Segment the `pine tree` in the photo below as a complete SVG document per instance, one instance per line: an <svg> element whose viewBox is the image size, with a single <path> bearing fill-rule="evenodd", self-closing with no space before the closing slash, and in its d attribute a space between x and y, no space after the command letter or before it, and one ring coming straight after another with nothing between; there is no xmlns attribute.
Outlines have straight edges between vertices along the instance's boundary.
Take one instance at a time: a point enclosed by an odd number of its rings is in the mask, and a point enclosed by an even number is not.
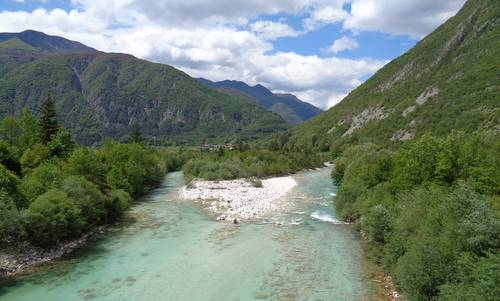
<svg viewBox="0 0 500 301"><path fill-rule="evenodd" d="M136 121L135 121L132 126L132 130L131 137L132 143L136 143L141 144L143 141L141 130L139 123Z"/></svg>
<svg viewBox="0 0 500 301"><path fill-rule="evenodd" d="M55 104L50 94L48 94L47 98L42 101L40 109L41 113L41 116L39 121L40 139L42 143L47 145L51 140L52 136L56 134L59 130L59 125L57 119L57 115L56 111Z"/></svg>

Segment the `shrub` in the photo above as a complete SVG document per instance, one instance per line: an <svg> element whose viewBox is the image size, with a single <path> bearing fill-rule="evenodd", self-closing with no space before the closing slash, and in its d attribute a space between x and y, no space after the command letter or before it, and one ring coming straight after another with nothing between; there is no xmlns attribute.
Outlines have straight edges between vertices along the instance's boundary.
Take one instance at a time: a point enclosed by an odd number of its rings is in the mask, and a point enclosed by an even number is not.
<svg viewBox="0 0 500 301"><path fill-rule="evenodd" d="M122 216L126 209L128 209L133 201L132 197L124 190L118 189L110 192L106 202L107 219L110 221L115 220Z"/></svg>
<svg viewBox="0 0 500 301"><path fill-rule="evenodd" d="M64 192L53 189L38 197L29 207L26 212L27 231L30 239L34 244L45 245L55 243L61 240L79 235L82 231L85 222L81 215L80 209L73 199L72 199Z"/></svg>
<svg viewBox="0 0 500 301"><path fill-rule="evenodd" d="M68 173L74 175L79 175L85 177L86 179L95 183L103 190L106 185L106 169L105 160L104 156L101 151L96 150L91 148L79 148L74 150L68 158L66 163L64 166L64 170Z"/></svg>
<svg viewBox="0 0 500 301"><path fill-rule="evenodd" d="M0 191L0 245L4 243L9 243L13 240L17 240L23 236L24 230L21 217L19 212L13 199L9 197L7 193Z"/></svg>
<svg viewBox="0 0 500 301"><path fill-rule="evenodd" d="M65 175L61 169L56 165L52 163L43 163L32 171L32 172L23 178L22 178L20 187L22 193L25 197L30 202L34 200L39 196L51 189L59 187L63 180Z"/></svg>
<svg viewBox="0 0 500 301"><path fill-rule="evenodd" d="M101 192L95 184L87 180L81 176L69 176L63 180L60 190L67 194L69 198L73 199L75 203L79 208L81 212L81 218L85 221L86 227L97 225L102 223L105 221L106 213L105 202L106 202L104 194Z"/></svg>

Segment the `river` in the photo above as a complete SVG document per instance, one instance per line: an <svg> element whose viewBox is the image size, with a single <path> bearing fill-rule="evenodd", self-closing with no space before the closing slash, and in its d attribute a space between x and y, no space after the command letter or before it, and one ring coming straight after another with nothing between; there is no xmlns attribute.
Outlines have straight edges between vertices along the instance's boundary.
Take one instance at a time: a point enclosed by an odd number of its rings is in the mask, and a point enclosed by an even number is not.
<svg viewBox="0 0 500 301"><path fill-rule="evenodd" d="M330 169L303 172L293 176L299 184L286 197L294 203L293 210L252 223L235 225L216 222L196 204L175 199L179 188L184 184L181 172L167 174L162 185L133 207L125 221L99 237L94 238L87 247L69 257L41 267L34 272L18 276L0 287L0 301L117 300L215 300L219 301L232 300L369 300L369 283L363 276L363 258L360 244L353 227L336 221L332 200L335 190L329 175Z"/></svg>

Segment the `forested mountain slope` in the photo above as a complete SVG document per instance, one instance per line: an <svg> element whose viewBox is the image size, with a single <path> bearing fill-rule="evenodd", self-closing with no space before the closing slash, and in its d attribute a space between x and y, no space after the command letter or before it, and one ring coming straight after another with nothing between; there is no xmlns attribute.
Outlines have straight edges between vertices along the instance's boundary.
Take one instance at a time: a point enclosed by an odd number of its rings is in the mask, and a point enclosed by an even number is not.
<svg viewBox="0 0 500 301"><path fill-rule="evenodd" d="M500 74L500 1L474 0L467 2L459 13L421 41L411 50L388 64L329 111L297 127L292 131L295 141L302 143L310 143L309 138L315 135L318 146L324 149L353 141L370 141L387 144L393 141L409 140L424 133L444 135L455 129L467 132L486 131L499 134Z"/></svg>
<svg viewBox="0 0 500 301"><path fill-rule="evenodd" d="M0 117L20 114L22 108L26 106L36 113L41 99L50 92L55 100L62 124L70 129L75 135L78 142L89 145L107 138L124 139L130 134L130 125L137 121L146 137L157 143L198 143L235 138L250 139L266 133L284 129L286 125L281 118L247 99L218 92L203 86L184 73L167 65L151 63L134 57L130 55L98 52L79 43L31 31L18 34L0 34L0 110Z"/></svg>

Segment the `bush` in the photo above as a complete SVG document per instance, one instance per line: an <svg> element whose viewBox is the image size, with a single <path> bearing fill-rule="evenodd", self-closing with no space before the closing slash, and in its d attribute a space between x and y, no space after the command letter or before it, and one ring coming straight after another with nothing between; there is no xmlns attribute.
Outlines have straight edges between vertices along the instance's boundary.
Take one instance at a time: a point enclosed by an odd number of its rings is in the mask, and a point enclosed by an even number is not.
<svg viewBox="0 0 500 301"><path fill-rule="evenodd" d="M117 219L121 217L125 211L130 206L133 201L132 197L124 190L118 189L110 192L106 202L106 206L107 216L108 221L112 221Z"/></svg>
<svg viewBox="0 0 500 301"><path fill-rule="evenodd" d="M53 189L38 197L29 207L26 212L27 232L32 243L42 245L52 244L64 239L77 236L82 232L85 222L81 215L81 211L77 204L64 192Z"/></svg>
<svg viewBox="0 0 500 301"><path fill-rule="evenodd" d="M58 166L52 163L43 163L32 171L30 174L22 178L20 187L22 193L26 199L30 202L34 200L39 196L51 189L59 187L66 175L63 172Z"/></svg>
<svg viewBox="0 0 500 301"><path fill-rule="evenodd" d="M71 154L68 158L66 163L64 166L64 170L68 173L74 175L79 175L85 177L86 179L95 183L102 189L103 191L106 185L106 171L105 158L102 152L91 148L79 148L74 151Z"/></svg>
<svg viewBox="0 0 500 301"><path fill-rule="evenodd" d="M500 254L496 253L490 253L485 257L477 258L469 256L462 257L458 266L458 275L457 280L452 283L441 286L441 293L439 297L439 301L474 300L493 301L497 300L500 295L500 272Z"/></svg>
<svg viewBox="0 0 500 301"><path fill-rule="evenodd" d="M0 245L5 243L9 244L13 241L18 240L24 235L24 231L21 217L19 212L14 201L8 194L4 192L0 192Z"/></svg>
<svg viewBox="0 0 500 301"><path fill-rule="evenodd" d="M99 225L104 222L106 217L106 207L105 209L106 202L104 194L101 192L95 184L87 180L81 176L69 176L63 180L60 190L67 194L69 198L73 199L75 203L81 211L81 217L85 222L86 230L91 226Z"/></svg>
<svg viewBox="0 0 500 301"><path fill-rule="evenodd" d="M133 196L137 196L146 192L152 187L158 184L161 180L165 171L160 163L161 159L155 152L148 150L137 144L126 145L110 143L105 146L104 150L106 161L109 171L106 176L107 182L112 188L125 190Z"/></svg>
<svg viewBox="0 0 500 301"><path fill-rule="evenodd" d="M366 231L368 238L372 241L380 243L384 243L390 233L391 229L391 219L390 212L381 204L379 204L373 207L372 207L368 214L363 217L362 222L362 228Z"/></svg>

